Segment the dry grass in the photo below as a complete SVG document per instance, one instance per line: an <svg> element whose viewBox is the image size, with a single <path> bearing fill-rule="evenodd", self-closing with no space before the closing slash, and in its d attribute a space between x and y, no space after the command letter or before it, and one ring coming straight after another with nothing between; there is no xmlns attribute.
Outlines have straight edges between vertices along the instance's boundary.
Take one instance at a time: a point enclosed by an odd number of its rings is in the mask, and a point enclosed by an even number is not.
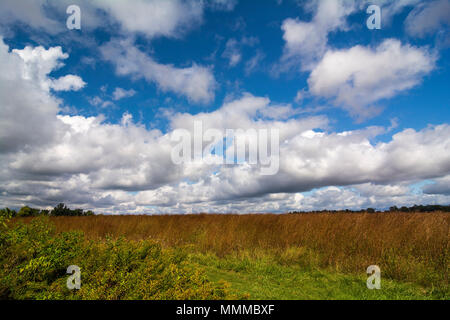
<svg viewBox="0 0 450 320"><path fill-rule="evenodd" d="M360 272L370 265L376 264L380 266L384 275L390 278L417 282L427 285L448 285L449 253L449 213L388 213L366 214L347 213L327 214L252 215L117 216L71 217L51 218L58 231L81 230L91 239L123 236L130 240L155 239L167 246L193 245L196 250L202 252L212 252L222 257L232 254L258 255L262 252L269 253L281 262L328 268L343 272Z"/></svg>

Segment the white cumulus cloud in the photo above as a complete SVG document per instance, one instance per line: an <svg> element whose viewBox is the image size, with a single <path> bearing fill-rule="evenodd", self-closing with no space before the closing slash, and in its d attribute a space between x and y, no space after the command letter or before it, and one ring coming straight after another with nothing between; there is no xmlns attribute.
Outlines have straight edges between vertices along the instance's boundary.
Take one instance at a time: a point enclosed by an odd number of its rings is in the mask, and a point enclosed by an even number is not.
<svg viewBox="0 0 450 320"><path fill-rule="evenodd" d="M51 81L50 87L54 90L57 91L78 91L85 87L86 83L78 76L72 75L67 75Z"/></svg>
<svg viewBox="0 0 450 320"><path fill-rule="evenodd" d="M393 39L388 39L375 48L356 46L349 49L328 51L323 58L312 71L308 79L309 90L313 95L334 99L335 103L347 110L355 117L364 119L371 116L376 111L371 107L380 100L392 97L401 92L412 88L420 83L423 77L431 72L435 67L436 57L425 48L419 48L407 44L402 45L400 41Z"/></svg>

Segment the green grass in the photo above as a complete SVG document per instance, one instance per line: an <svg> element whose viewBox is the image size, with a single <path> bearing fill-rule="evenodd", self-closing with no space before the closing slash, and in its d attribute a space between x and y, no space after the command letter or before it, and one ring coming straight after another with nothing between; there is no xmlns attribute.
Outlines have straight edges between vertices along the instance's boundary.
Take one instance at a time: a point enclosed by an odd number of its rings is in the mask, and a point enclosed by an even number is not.
<svg viewBox="0 0 450 320"><path fill-rule="evenodd" d="M202 266L205 270L209 281L216 282L223 280L231 284L231 289L240 294L248 294L250 299L300 300L313 299L343 299L394 300L398 299L411 300L433 299L438 298L431 290L426 290L414 284L398 282L381 278L381 290L369 290L366 285L367 275L351 275L309 268L302 268L298 266L287 266L271 261L269 257L261 258L245 258L233 257L219 258L211 254L207 255L195 253L190 256L191 261Z"/></svg>

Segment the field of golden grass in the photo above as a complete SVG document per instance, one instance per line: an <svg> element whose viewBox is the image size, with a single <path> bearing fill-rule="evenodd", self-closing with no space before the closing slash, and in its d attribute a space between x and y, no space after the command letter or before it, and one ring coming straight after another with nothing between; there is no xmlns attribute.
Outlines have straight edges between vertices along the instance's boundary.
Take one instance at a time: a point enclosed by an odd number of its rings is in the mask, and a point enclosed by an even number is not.
<svg viewBox="0 0 450 320"><path fill-rule="evenodd" d="M58 231L82 230L88 238L94 239L123 237L130 240L153 239L167 247L190 246L197 252L212 253L220 257L235 255L246 255L254 257L270 254L273 259L283 264L293 264L308 267L312 266L345 273L359 273L370 265L379 265L384 276L391 279L412 282L427 286L448 286L449 257L449 231L450 215L446 213L396 213L367 214L351 213L262 215L189 215L56 217L50 218Z"/></svg>

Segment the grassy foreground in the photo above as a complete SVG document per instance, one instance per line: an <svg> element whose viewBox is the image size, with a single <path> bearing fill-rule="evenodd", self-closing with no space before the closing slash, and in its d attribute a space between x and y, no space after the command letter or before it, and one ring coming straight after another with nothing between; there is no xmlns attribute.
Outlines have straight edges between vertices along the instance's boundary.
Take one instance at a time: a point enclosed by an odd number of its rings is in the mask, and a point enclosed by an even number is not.
<svg viewBox="0 0 450 320"><path fill-rule="evenodd" d="M4 266L0 272L0 298L5 299L249 299L449 299L448 278L449 215L442 213L418 214L390 214L253 215L237 216L204 215L186 216L125 216L65 217L14 221L4 224L0 237L0 263ZM372 264L380 265L382 273L382 290L367 290L365 269ZM79 265L82 271L82 288L77 291L69 291L65 285L68 276L66 270L68 265Z"/></svg>
<svg viewBox="0 0 450 320"><path fill-rule="evenodd" d="M241 294L247 294L252 299L297 300L336 299L344 300L351 299L389 300L402 299L418 299L423 300L445 298L439 294L434 294L417 285L389 280L382 280L382 290L368 290L366 286L366 276L349 275L318 269L304 269L297 266L285 266L274 263L269 259L222 259L209 255L196 255L195 260L205 267L208 278L212 281L225 281L231 284L231 288Z"/></svg>

